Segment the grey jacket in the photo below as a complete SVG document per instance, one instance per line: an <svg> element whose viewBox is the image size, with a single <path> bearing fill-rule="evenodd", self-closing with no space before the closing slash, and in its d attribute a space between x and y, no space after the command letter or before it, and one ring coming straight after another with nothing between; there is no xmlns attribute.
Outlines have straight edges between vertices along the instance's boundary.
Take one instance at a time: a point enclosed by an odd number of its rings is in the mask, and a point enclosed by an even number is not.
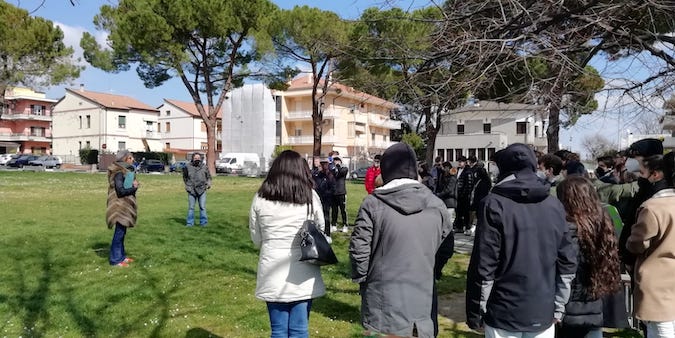
<svg viewBox="0 0 675 338"><path fill-rule="evenodd" d="M188 163L183 171L183 179L185 184L185 188L188 193L195 196L198 196L204 193L211 185L211 176L206 165L203 162L200 166L195 166L190 163Z"/></svg>
<svg viewBox="0 0 675 338"><path fill-rule="evenodd" d="M444 238L451 233L451 219L446 207L428 188L416 181L409 179L396 179L377 189L362 202L351 238L349 250L352 269L351 275L354 282L360 283L362 323L365 328L373 331L400 336L411 336L415 325L420 337L433 337L434 329L431 316L434 282L434 261L436 252Z"/></svg>

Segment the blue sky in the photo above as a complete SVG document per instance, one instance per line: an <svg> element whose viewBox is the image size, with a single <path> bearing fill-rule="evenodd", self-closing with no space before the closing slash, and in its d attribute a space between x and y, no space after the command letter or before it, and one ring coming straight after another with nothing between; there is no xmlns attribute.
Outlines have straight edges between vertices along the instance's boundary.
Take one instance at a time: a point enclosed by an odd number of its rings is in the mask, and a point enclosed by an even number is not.
<svg viewBox="0 0 675 338"><path fill-rule="evenodd" d="M90 66L82 61L86 68L78 79L69 84L44 89L48 97L58 99L65 94L65 87L75 88L83 84L87 90L131 96L153 106L159 106L164 98L169 98L187 101L191 100L182 82L178 79L172 79L159 87L151 89L145 88L133 69L128 72L117 74L106 73ZM561 131L560 138L561 146L577 152L584 152L581 142L587 137L601 134L615 141L624 136L631 130L636 131L635 118L628 118L635 109L625 98L617 97L616 93L602 92L595 96L600 103L600 111L589 116L582 117L574 127ZM69 0L48 0L40 7L41 0L6 0L32 12L34 16L44 17L59 25L64 32L66 44L75 47L77 57L82 55L79 46L79 40L84 30L94 34L102 44L105 38L104 34L95 30L92 22L93 18L99 11L100 6L115 1L107 0L75 0L76 6L71 6ZM389 8L393 6L409 9L414 9L435 3L430 0L272 0L282 8L291 8L296 5L308 5L335 12L343 18L356 19L364 9L371 7ZM597 58L591 63L605 77L633 79L644 77L645 69L651 67L649 58L645 57L637 61L633 60L608 64L603 58ZM662 105L663 100L648 98L656 108Z"/></svg>

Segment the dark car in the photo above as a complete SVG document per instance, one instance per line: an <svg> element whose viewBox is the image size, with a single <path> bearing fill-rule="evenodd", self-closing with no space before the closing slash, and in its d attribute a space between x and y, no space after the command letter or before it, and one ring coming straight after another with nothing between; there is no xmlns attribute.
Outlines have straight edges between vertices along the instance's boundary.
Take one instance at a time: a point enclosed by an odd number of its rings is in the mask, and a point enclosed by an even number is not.
<svg viewBox="0 0 675 338"><path fill-rule="evenodd" d="M144 161L140 163L139 171L144 173L153 172L164 172L165 168L164 164L161 161L157 160L150 159Z"/></svg>
<svg viewBox="0 0 675 338"><path fill-rule="evenodd" d="M182 172L185 168L187 165L188 161L178 161L172 164L171 164L169 168L170 172Z"/></svg>
<svg viewBox="0 0 675 338"><path fill-rule="evenodd" d="M351 172L350 177L352 179L357 180L355 179L363 180L365 179L368 168L367 167L365 168L359 168Z"/></svg>
<svg viewBox="0 0 675 338"><path fill-rule="evenodd" d="M23 166L28 165L30 161L36 160L39 157L32 155L23 155L15 159L9 161L7 165L8 167L23 168Z"/></svg>

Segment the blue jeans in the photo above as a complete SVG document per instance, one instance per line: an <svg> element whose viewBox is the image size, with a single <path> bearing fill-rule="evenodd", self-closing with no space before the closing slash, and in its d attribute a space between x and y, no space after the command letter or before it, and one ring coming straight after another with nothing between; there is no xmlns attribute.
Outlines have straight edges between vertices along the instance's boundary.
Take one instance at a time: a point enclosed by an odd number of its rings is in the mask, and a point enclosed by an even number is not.
<svg viewBox="0 0 675 338"><path fill-rule="evenodd" d="M208 222L206 211L206 191L200 195L198 197L188 193L188 210L186 222L186 226L192 226L194 223L194 215L195 203L198 202L200 211L200 225L205 226Z"/></svg>
<svg viewBox="0 0 675 338"><path fill-rule="evenodd" d="M312 300L308 300L286 303L267 302L267 306L271 325L271 338L308 338L308 323Z"/></svg>
<svg viewBox="0 0 675 338"><path fill-rule="evenodd" d="M124 245L124 241L127 229L128 228L117 223L115 227L112 241L110 251L109 261L111 265L115 265L121 262L126 258Z"/></svg>

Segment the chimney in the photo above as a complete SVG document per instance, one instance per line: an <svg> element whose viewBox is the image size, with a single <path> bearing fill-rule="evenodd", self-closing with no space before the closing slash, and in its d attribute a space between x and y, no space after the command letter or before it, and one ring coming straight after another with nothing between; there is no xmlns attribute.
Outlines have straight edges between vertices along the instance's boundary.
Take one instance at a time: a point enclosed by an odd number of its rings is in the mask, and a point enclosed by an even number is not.
<svg viewBox="0 0 675 338"><path fill-rule="evenodd" d="M84 85L82 82L80 85L80 92L84 92Z"/></svg>

